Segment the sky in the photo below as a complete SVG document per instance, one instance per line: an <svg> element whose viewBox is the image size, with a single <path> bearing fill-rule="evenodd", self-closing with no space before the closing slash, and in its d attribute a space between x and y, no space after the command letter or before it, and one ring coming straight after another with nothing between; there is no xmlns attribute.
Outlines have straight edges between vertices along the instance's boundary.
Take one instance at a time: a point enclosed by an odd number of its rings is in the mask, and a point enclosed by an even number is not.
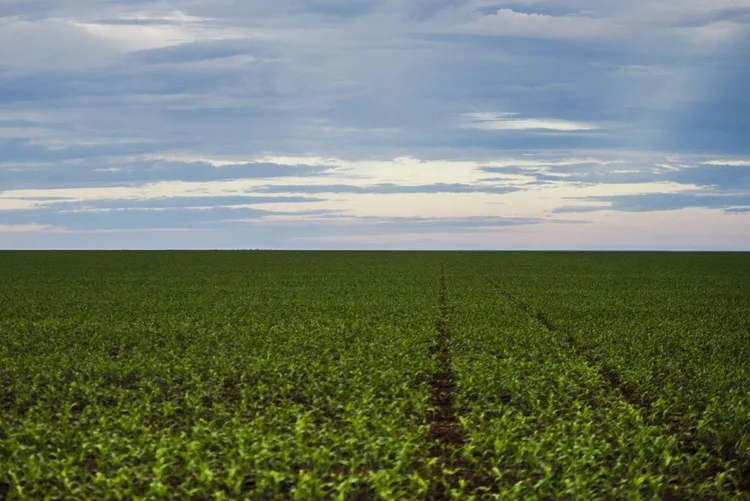
<svg viewBox="0 0 750 501"><path fill-rule="evenodd" d="M565 249L750 250L750 0L381 0L0 0L0 249L214 249Z"/></svg>

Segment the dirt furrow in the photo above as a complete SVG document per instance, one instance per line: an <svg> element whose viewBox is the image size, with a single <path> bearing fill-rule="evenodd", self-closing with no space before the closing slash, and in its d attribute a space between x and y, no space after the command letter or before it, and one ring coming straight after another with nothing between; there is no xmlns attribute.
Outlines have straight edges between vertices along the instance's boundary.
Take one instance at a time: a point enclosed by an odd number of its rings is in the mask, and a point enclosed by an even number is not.
<svg viewBox="0 0 750 501"><path fill-rule="evenodd" d="M441 270L439 286L439 304L436 322L436 334L435 343L430 349L435 361L436 369L430 382L430 401L434 410L430 416L429 435L432 442L431 454L435 460L435 466L440 469L438 477L445 481L433 486L430 498L438 500L451 499L450 491L459 484L458 473L462 470L457 463L457 451L465 442L458 417L455 403L457 391L456 376L452 366L451 345L450 314L444 270Z"/></svg>

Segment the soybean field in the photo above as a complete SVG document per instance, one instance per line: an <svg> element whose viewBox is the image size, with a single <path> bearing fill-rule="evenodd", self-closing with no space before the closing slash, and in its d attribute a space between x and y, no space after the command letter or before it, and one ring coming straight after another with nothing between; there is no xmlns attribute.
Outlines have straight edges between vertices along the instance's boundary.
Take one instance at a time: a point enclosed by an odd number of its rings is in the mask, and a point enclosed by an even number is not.
<svg viewBox="0 0 750 501"><path fill-rule="evenodd" d="M249 500L718 499L750 499L750 253L401 252L164 251L152 252L44 252L0 252L0 500L43 499L106 500Z"/></svg>

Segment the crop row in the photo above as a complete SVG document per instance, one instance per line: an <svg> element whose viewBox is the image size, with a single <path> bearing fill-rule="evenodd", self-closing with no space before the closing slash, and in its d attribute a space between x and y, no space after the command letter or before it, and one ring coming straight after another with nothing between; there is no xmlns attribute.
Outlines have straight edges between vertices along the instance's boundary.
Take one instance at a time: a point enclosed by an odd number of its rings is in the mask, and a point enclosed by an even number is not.
<svg viewBox="0 0 750 501"><path fill-rule="evenodd" d="M605 372L616 376L618 385L638 404L649 421L666 427L691 448L702 448L732 464L734 480L745 490L750 489L750 326L750 261L745 254L634 254L540 255L533 269L521 259L511 269L495 266L488 276L524 304L545 315L548 321L564 331L574 345Z"/></svg>
<svg viewBox="0 0 750 501"><path fill-rule="evenodd" d="M200 264L201 256L175 255L160 269L147 260L116 271L111 255L96 256L40 274L31 281L27 274L6 282L4 290L17 289L2 302L0 376L4 389L0 406L0 481L10 499L152 499L171 497L199 499L406 498L424 497L427 488L429 382L433 362L427 351L435 336L436 272L428 263L403 260L356 263L356 269L332 258L245 260L239 257Z"/></svg>
<svg viewBox="0 0 750 501"><path fill-rule="evenodd" d="M486 495L522 499L566 497L571 498L644 499L656 497L684 499L742 498L748 496L739 483L737 464L723 461L708 448L685 450L679 438L653 422L641 406L633 404L605 378L599 366L571 346L563 334L549 329L536 317L520 313L518 305L498 291L476 268L459 262L451 281L452 318L455 335L453 355L458 375L458 406L465 412L462 421L470 438L464 453L465 459L475 470L473 474L486 477L492 486ZM507 278L513 271L501 271Z"/></svg>
<svg viewBox="0 0 750 501"><path fill-rule="evenodd" d="M622 254L166 252L154 253L1 253L0 263L0 498L17 499L596 499L749 499L747 478L750 402L750 355L745 337L750 320L750 269L744 256Z"/></svg>

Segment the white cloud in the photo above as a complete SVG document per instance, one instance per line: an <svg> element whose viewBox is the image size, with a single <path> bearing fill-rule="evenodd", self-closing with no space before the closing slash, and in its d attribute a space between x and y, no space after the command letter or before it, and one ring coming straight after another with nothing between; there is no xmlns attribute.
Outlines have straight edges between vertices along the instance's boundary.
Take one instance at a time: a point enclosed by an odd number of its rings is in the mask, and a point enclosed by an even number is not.
<svg viewBox="0 0 750 501"><path fill-rule="evenodd" d="M0 233L18 233L35 232L39 232L50 228L49 226L36 224L10 225L0 224Z"/></svg>
<svg viewBox="0 0 750 501"><path fill-rule="evenodd" d="M262 193L265 186L273 186L275 196L306 195L297 186L314 187L340 184L365 189L357 193L338 193L333 188L329 194L324 188L313 196L323 196L327 200L281 205L275 208L292 212L319 209L341 212L353 217L487 217L491 216L532 218L542 215L551 215L555 209L569 204L568 199L597 196L660 193L677 193L685 190L686 185L675 183L630 183L587 185L571 185L564 181L538 186L528 184L535 172L544 171L546 167L591 164L603 165L620 164L622 160L581 157L542 159L511 157L482 161L423 160L411 157L382 160L349 161L333 158L311 157L278 157L244 158L245 162L273 162L282 165L308 165L329 166L333 169L326 176L267 179L241 179L221 181L174 181L135 186L11 190L0 193L0 209L39 207L62 199L72 202L83 202L101 200L142 200L176 197L230 196ZM475 186L478 191L463 193L367 193L367 187L388 184L404 187L434 184L460 183ZM497 167L509 166L528 168L528 174L509 174L500 181L486 181L487 174L481 167ZM190 157L165 157L172 161L208 161L219 168L237 160ZM514 187L520 191L508 193L481 192L482 188Z"/></svg>
<svg viewBox="0 0 750 501"><path fill-rule="evenodd" d="M197 41L242 38L248 35L242 30L213 22L208 18L193 16L180 11L156 12L111 12L111 19L101 20L97 16L73 18L60 17L34 20L21 20L14 18L0 19L0 68L4 65L19 69L37 68L52 69L60 68L77 69L104 66L114 63L127 52L161 48Z"/></svg>
<svg viewBox="0 0 750 501"><path fill-rule="evenodd" d="M615 2L576 0L552 6L548 0L473 0L444 3L436 14L429 2L377 2L352 16L313 12L322 2L283 0L276 2L114 2L50 0L13 3L20 16L0 21L0 88L6 98L0 113L5 178L15 187L69 187L64 190L41 189L0 193L0 209L44 208L55 195L71 202L172 197L248 195L257 192L302 195L331 184L325 202L286 204L290 213L323 207L359 217L431 217L507 215L549 216L570 197L677 192L687 185L653 184L655 157L634 159L635 151L673 150L676 138L702 154L685 164L749 166L741 140L731 150L711 149L710 136L742 139L731 120L721 121L722 107L741 95L720 81L734 63L715 48L748 28L717 10L748 5L748 0L682 0ZM264 172L296 165L328 167L322 175L224 180L234 163L273 163ZM467 186L435 193L367 193L367 187L388 184L404 188L437 184ZM701 140L700 125L680 122L680 118L715 100L721 105L700 114L718 129ZM450 34L504 36L547 40L511 40ZM462 111L506 109L521 113L466 113ZM347 5L344 0L325 0L326 6ZM191 178L188 182L141 182ZM230 38L242 41L196 43ZM202 163L181 170L179 163ZM146 54L127 53L169 47ZM494 173L481 167L504 167ZM503 194L504 187L522 191Z"/></svg>
<svg viewBox="0 0 750 501"><path fill-rule="evenodd" d="M194 16L178 10L172 11L158 12L133 12L127 13L117 16L116 20L123 21L159 22L164 24L173 23L193 23L208 22L213 18Z"/></svg>
<svg viewBox="0 0 750 501"><path fill-rule="evenodd" d="M717 0L710 2L680 0L657 2L596 2L585 0L575 0L564 3L569 14L553 15L543 12L546 1L486 1L480 0L468 4L463 13L470 12L474 15L464 16L458 23L444 24L447 31L487 35L575 41L625 39L630 45L651 44L653 48L663 49L665 45L670 43L678 50L687 43L694 48L711 50L726 42L733 40L747 32L743 24L748 17L745 11L750 6L750 2L742 0ZM510 7L519 3L540 5L540 12L519 12ZM498 7L495 13L476 16L477 7Z"/></svg>
<svg viewBox="0 0 750 501"><path fill-rule="evenodd" d="M743 167L750 166L750 159L747 160L743 159L736 159L732 160L724 159L716 159L718 160L713 160L702 162L707 165L722 166L732 166Z"/></svg>
<svg viewBox="0 0 750 501"><path fill-rule="evenodd" d="M118 24L87 22L75 22L73 25L96 37L118 45L124 50L131 51L154 49L161 48L198 41L240 38L242 34L239 30L208 26L198 22L189 21L184 23L152 24Z"/></svg>
<svg viewBox="0 0 750 501"><path fill-rule="evenodd" d="M521 13L508 8L501 8L494 14L484 16L459 28L459 31L500 36L525 37L550 39L587 40L607 38L612 38L622 34L623 27L612 19L580 16L557 16L535 13Z"/></svg>
<svg viewBox="0 0 750 501"><path fill-rule="evenodd" d="M484 130L510 131L531 130L541 130L566 132L581 131L589 131L598 129L599 127L593 124L581 122L550 118L515 118L517 114L504 112L496 113L477 112L479 113L467 113L462 115L464 121L461 125L462 128Z"/></svg>

